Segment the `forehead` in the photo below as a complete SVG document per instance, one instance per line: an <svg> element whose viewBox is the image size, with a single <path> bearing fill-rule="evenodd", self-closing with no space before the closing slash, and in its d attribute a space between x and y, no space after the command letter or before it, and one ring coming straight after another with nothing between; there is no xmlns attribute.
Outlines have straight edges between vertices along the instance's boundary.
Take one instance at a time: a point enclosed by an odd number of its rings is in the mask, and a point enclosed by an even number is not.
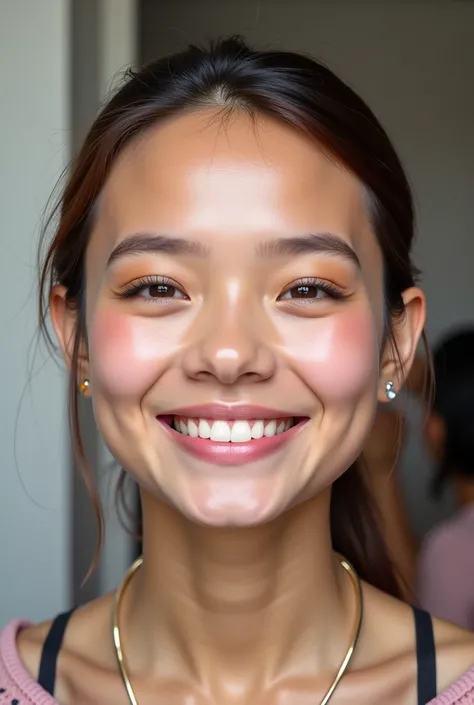
<svg viewBox="0 0 474 705"><path fill-rule="evenodd" d="M331 159L315 144L285 125L264 117L253 120L243 112L237 112L224 120L214 108L173 118L142 135L126 148L115 164L100 199L92 245L97 254L110 252L121 239L132 232L166 232L231 244L239 234L256 237L317 229L334 232L362 248L370 226L362 186L354 176Z"/></svg>

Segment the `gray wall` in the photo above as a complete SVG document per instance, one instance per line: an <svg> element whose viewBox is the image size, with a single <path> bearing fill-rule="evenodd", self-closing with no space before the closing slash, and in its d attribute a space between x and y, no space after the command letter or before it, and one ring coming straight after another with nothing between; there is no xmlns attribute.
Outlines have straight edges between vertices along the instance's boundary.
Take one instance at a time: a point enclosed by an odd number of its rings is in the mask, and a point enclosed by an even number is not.
<svg viewBox="0 0 474 705"><path fill-rule="evenodd" d="M399 2L395 0L375 3L343 2L320 3L297 0L291 2L258 2L223 0L219 2L180 0L165 4L150 0L141 0L141 59L146 60L183 48L187 42L198 42L224 34L241 33L252 42L309 52L327 64L366 99L383 123L399 151L413 185L418 209L419 235L415 256L424 273L424 284L429 304L428 333L432 341L454 324L474 319L474 211L472 195L474 174L474 4L465 2ZM419 425L413 417L413 433L403 460L404 483L415 530L420 535L451 509L448 499L436 505L427 499L426 490L430 468L417 439Z"/></svg>
<svg viewBox="0 0 474 705"><path fill-rule="evenodd" d="M81 602L113 588L131 561L133 548L130 538L122 529L113 508L111 483L118 474L96 432L89 402L81 404L81 419L87 447L106 508L106 539L98 569L84 589L79 589L91 562L95 539L94 518L87 494L73 471L67 419L66 391L67 381L63 363L53 361L44 347L37 348L36 254L41 216L54 184L82 140L106 93L113 87L115 74L134 62L136 42L136 0L6 0L0 3L0 96L0 211L3 217L0 232L0 311L2 392L0 396L0 627L11 618L22 616L38 621L52 616L75 602Z"/></svg>
<svg viewBox="0 0 474 705"><path fill-rule="evenodd" d="M2 3L0 14L0 92L1 98L0 129L0 328L1 334L0 357L1 382L0 413L0 626L15 615L41 619L67 606L69 599L69 507L70 463L65 420L65 376L44 351L35 347L36 319L35 262L40 216L55 182L67 161L69 150L69 102L68 98L69 62L69 13L67 0L17 0Z"/></svg>

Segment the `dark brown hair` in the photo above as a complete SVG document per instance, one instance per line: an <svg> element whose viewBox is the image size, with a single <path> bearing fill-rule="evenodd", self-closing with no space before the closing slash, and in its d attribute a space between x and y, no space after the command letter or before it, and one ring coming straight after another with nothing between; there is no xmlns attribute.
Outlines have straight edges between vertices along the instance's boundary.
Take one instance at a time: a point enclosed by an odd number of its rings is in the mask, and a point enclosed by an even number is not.
<svg viewBox="0 0 474 705"><path fill-rule="evenodd" d="M119 153L137 136L168 118L186 111L204 109L208 106L221 107L223 117L235 110L244 110L257 121L259 115L269 116L304 134L324 149L329 156L355 175L364 187L371 219L383 256L384 268L386 339L394 344L392 329L404 311L402 292L415 283L416 272L409 257L415 228L411 191L403 169L391 142L374 115L358 95L324 66L305 56L289 52L252 50L239 38L233 37L216 42L205 48L191 46L182 52L156 61L139 70L128 70L124 84L105 106L93 124L79 153L72 165L64 192L56 210L59 217L54 237L42 260L40 279L40 321L45 332L50 291L56 283L66 287L68 303L78 314L70 380L70 413L76 454L95 505L99 522L99 542L103 533L100 503L87 466L79 428L77 404L77 369L80 347L85 339L85 255L91 230L94 206ZM331 524L334 548L351 561L363 579L393 594L398 594L397 582L380 533L361 467L353 466L334 483L331 508Z"/></svg>

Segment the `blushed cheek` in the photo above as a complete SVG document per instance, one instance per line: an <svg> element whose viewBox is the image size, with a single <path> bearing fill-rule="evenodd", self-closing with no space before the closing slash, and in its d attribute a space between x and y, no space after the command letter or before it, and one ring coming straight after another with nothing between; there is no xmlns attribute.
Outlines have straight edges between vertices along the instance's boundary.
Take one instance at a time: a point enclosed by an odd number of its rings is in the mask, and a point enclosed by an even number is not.
<svg viewBox="0 0 474 705"><path fill-rule="evenodd" d="M299 319L298 325L293 327L292 335L282 342L286 353L300 377L321 400L323 404L340 403L366 395L368 388L375 388L378 380L379 368L378 338L375 320L368 310L348 311L337 315L305 322Z"/></svg>
<svg viewBox="0 0 474 705"><path fill-rule="evenodd" d="M145 393L157 380L166 368L168 360L178 347L179 332L162 319L151 317L134 317L125 315L121 312L99 310L94 315L89 325L89 344L91 379L93 385L112 397L138 397Z"/></svg>

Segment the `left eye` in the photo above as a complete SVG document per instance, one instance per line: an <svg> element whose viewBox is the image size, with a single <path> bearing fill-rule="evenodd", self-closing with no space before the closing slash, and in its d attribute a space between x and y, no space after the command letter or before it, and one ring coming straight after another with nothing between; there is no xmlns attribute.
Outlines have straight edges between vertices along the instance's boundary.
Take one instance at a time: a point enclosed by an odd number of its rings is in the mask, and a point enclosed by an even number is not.
<svg viewBox="0 0 474 705"><path fill-rule="evenodd" d="M321 286L313 284L300 284L290 288L279 297L281 299L313 299L326 297L328 294Z"/></svg>
<svg viewBox="0 0 474 705"><path fill-rule="evenodd" d="M302 279L291 284L293 285L288 286L278 298L278 300L309 301L307 302L329 299L336 300L345 298L345 292L333 283L326 280L310 279Z"/></svg>

